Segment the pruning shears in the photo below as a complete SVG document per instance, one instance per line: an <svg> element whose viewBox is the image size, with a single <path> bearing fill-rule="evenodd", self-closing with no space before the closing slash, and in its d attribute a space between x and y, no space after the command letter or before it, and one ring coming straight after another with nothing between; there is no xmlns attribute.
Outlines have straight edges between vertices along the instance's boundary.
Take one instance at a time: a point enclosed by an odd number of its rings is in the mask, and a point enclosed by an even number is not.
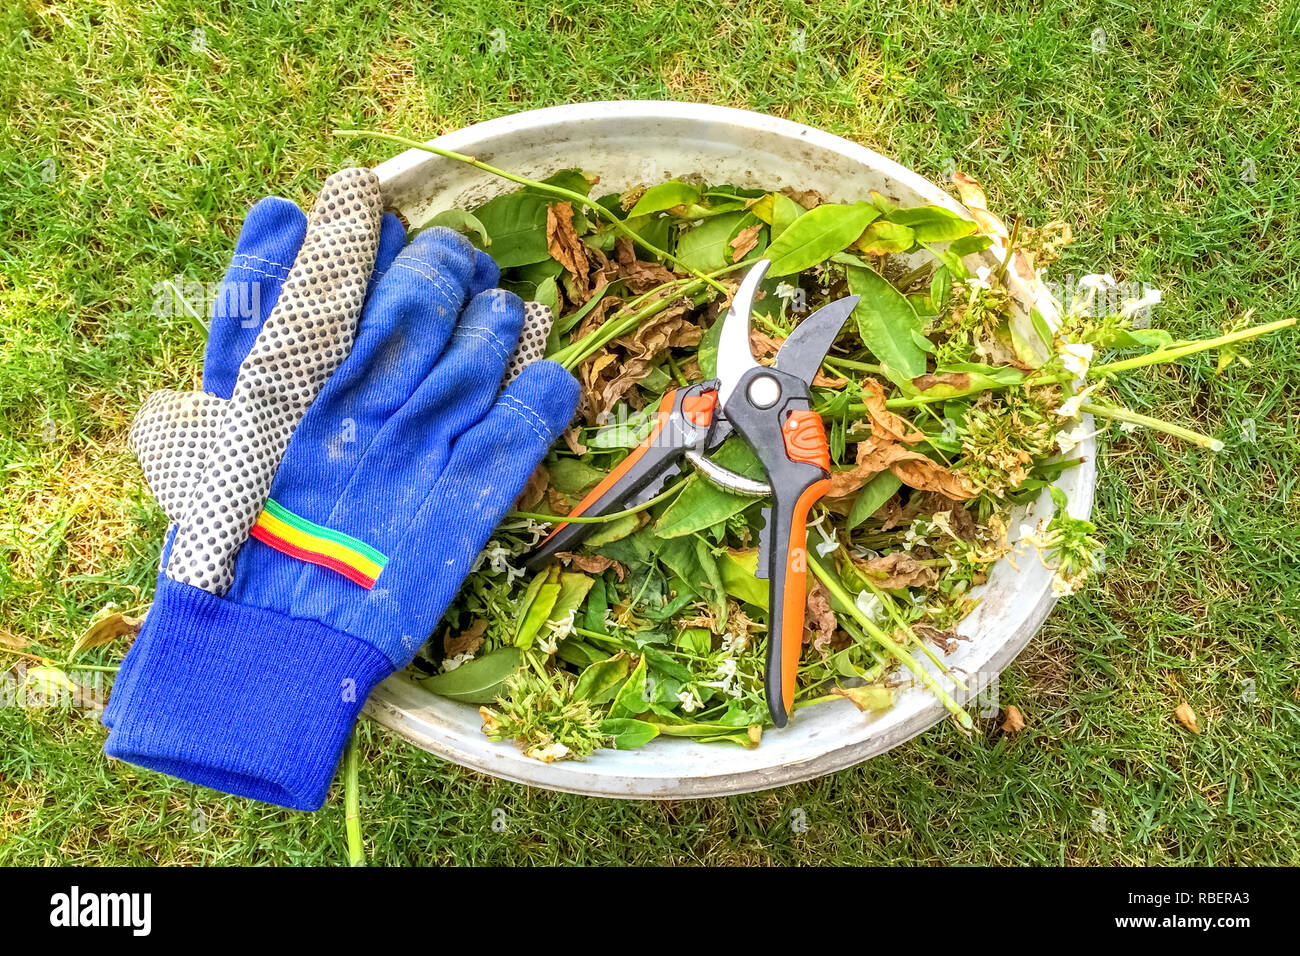
<svg viewBox="0 0 1300 956"><path fill-rule="evenodd" d="M828 350L857 303L857 295L833 301L801 322L782 345L771 368L754 361L750 345L750 317L758 288L771 262L761 259L745 276L723 321L718 343L717 378L668 391L652 415L650 433L575 507L568 517L604 515L650 500L689 461L708 480L729 492L773 499L764 508L756 577L769 580L769 618L765 685L769 711L776 727L784 727L793 708L796 672L801 652L807 576L806 521L810 508L829 488L830 456L824 423L811 406L810 386ZM766 472L767 481L757 481L737 474L706 458L734 432L749 444ZM573 549L594 528L594 524L561 521L530 556L528 566L538 569L555 553Z"/></svg>

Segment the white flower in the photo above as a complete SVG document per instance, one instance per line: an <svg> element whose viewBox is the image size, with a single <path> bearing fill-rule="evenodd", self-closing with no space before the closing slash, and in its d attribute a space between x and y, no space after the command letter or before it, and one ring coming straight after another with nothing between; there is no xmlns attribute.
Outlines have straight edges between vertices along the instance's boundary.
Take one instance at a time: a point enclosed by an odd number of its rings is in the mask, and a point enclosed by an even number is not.
<svg viewBox="0 0 1300 956"><path fill-rule="evenodd" d="M819 557L825 558L829 554L835 551L840 546L833 526L829 526L821 529L822 540L816 544L815 549Z"/></svg>
<svg viewBox="0 0 1300 956"><path fill-rule="evenodd" d="M681 705L683 711L687 713L691 713L698 709L702 704L694 689L689 688L677 694L677 698Z"/></svg>
<svg viewBox="0 0 1300 956"><path fill-rule="evenodd" d="M742 691L737 682L737 661L733 658L725 658L720 663L715 673L716 680L703 683L703 686L715 687L720 689L729 696L736 698L742 696Z"/></svg>
<svg viewBox="0 0 1300 956"><path fill-rule="evenodd" d="M504 546L501 542L495 540L490 542L479 554L471 567L471 572L478 570L485 562L493 573L504 573L507 577L507 584L512 584L515 578L523 576L525 570L512 566L507 559L514 556L513 552Z"/></svg>
<svg viewBox="0 0 1300 956"><path fill-rule="evenodd" d="M1093 357L1094 349L1092 345L1084 343L1066 343L1060 352L1065 370L1080 378L1086 375L1090 363Z"/></svg>
<svg viewBox="0 0 1300 956"><path fill-rule="evenodd" d="M1140 426L1138 424L1131 422L1119 422L1118 427L1119 431L1126 434L1129 434L1138 430Z"/></svg>
<svg viewBox="0 0 1300 956"><path fill-rule="evenodd" d="M1097 290L1116 287L1117 283L1113 276L1109 273L1105 274L1089 274L1080 278L1077 283L1079 287L1091 290Z"/></svg>
<svg viewBox="0 0 1300 956"><path fill-rule="evenodd" d="M800 295L800 291L797 287L786 282L779 282L775 290L775 295L784 301L788 304Z"/></svg>
<svg viewBox="0 0 1300 956"><path fill-rule="evenodd" d="M858 593L854 603L858 610L875 623L881 623L884 618L884 609L883 604L877 596L869 591L864 589Z"/></svg>
<svg viewBox="0 0 1300 956"><path fill-rule="evenodd" d="M1055 436L1058 449L1062 453L1067 453L1080 444L1096 435L1097 431L1088 431L1082 422L1068 432L1060 431Z"/></svg>
<svg viewBox="0 0 1300 956"><path fill-rule="evenodd" d="M1095 390L1103 383L1097 382L1066 399L1055 411L1056 415L1064 419L1079 419L1081 414L1081 405L1089 396Z"/></svg>
<svg viewBox="0 0 1300 956"><path fill-rule="evenodd" d="M554 742L544 745L537 745L525 751L525 755L546 763L554 762L567 756L570 752L565 744L558 742Z"/></svg>
<svg viewBox="0 0 1300 956"><path fill-rule="evenodd" d="M987 290L991 289L990 279L992 274L990 267L986 266L982 266L977 269L976 275L965 280L967 286L983 290Z"/></svg>
<svg viewBox="0 0 1300 956"><path fill-rule="evenodd" d="M1159 289L1144 289L1143 294L1140 298L1131 300L1125 303L1120 311L1123 317L1130 318L1136 313L1146 310L1152 306L1160 304L1162 300L1162 295Z"/></svg>
<svg viewBox="0 0 1300 956"><path fill-rule="evenodd" d="M462 653L446 659L443 661L443 668L444 672L451 671L468 662L473 659L473 655L468 653Z"/></svg>

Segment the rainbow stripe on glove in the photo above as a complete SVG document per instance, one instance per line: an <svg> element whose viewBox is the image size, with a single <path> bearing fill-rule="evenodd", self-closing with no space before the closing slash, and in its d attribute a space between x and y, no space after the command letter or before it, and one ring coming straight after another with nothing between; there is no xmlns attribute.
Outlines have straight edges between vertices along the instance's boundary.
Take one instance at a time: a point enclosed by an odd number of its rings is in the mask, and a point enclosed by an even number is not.
<svg viewBox="0 0 1300 956"><path fill-rule="evenodd" d="M387 562L386 556L358 539L311 522L290 511L272 499L268 499L251 532L252 537L289 556L336 571L367 590L373 588L375 581Z"/></svg>

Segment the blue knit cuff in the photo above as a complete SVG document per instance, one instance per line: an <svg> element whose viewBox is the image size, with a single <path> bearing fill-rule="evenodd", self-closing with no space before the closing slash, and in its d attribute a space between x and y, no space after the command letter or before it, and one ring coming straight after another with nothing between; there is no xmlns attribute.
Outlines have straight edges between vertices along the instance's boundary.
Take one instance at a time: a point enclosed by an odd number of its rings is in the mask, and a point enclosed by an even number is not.
<svg viewBox="0 0 1300 956"><path fill-rule="evenodd" d="M264 609L239 605L183 583L164 579L136 644L130 694L118 711L104 751L110 756L223 791L296 809L313 810L321 806L359 710L373 686L394 669L387 657L356 638L315 621L296 619Z"/></svg>

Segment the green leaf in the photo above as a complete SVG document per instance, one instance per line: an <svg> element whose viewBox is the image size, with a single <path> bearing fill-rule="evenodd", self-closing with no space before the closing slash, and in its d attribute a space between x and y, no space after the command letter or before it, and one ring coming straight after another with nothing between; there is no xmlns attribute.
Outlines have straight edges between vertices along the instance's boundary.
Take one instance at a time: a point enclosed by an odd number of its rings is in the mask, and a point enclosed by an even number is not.
<svg viewBox="0 0 1300 956"><path fill-rule="evenodd" d="M697 354L698 361L702 374L706 379L717 377L717 354L722 326L726 315L722 313L714 322L702 337Z"/></svg>
<svg viewBox="0 0 1300 956"><path fill-rule="evenodd" d="M612 738L613 749L632 749L642 746L659 735L659 730L654 724L630 718L610 718L601 723L601 732Z"/></svg>
<svg viewBox="0 0 1300 956"><path fill-rule="evenodd" d="M509 646L499 648L481 657L442 674L418 679L418 683L424 688L441 696L468 703L488 703L500 695L509 676L520 666L522 655L518 648Z"/></svg>
<svg viewBox="0 0 1300 956"><path fill-rule="evenodd" d="M598 632L603 632L605 628L605 615L609 606L608 589L604 574L600 574L594 578L593 585L588 597L584 621L587 630Z"/></svg>
<svg viewBox="0 0 1300 956"><path fill-rule="evenodd" d="M617 692L609 713L610 718L625 717L634 717L647 710L648 699L646 691L647 665L647 658L643 655L632 673Z"/></svg>
<svg viewBox="0 0 1300 956"><path fill-rule="evenodd" d="M712 635L709 629L700 627L683 628L677 635L674 643L688 653L701 657L706 657L710 654L712 646Z"/></svg>
<svg viewBox="0 0 1300 956"><path fill-rule="evenodd" d="M807 212L795 220L769 246L766 254L772 264L768 271L768 276L777 277L800 272L822 262L846 248L860 237L869 224L880 214L870 203L860 202L851 205L825 204Z"/></svg>
<svg viewBox="0 0 1300 956"><path fill-rule="evenodd" d="M847 698L860 710L865 712L886 710L893 706L894 690L888 687L867 685L847 688L837 687L832 691L837 695Z"/></svg>
<svg viewBox="0 0 1300 956"><path fill-rule="evenodd" d="M670 180L647 189L629 212L629 218L646 215L671 209L676 206L694 203L700 198L701 193L698 188L678 180Z"/></svg>
<svg viewBox="0 0 1300 956"><path fill-rule="evenodd" d="M684 263L701 272L713 272L732 264L730 241L739 230L747 217L754 218L750 213L741 211L708 218L699 226L679 234L675 255Z"/></svg>
<svg viewBox="0 0 1300 956"><path fill-rule="evenodd" d="M885 220L876 220L868 226L855 246L866 255L882 255L906 252L916 244L916 238L912 229L905 225Z"/></svg>
<svg viewBox="0 0 1300 956"><path fill-rule="evenodd" d="M929 292L929 297L935 314L940 314L945 310L951 291L951 273L946 266L941 266L932 277Z"/></svg>
<svg viewBox="0 0 1300 956"><path fill-rule="evenodd" d="M548 201L546 197L524 190L497 197L480 206L474 213L490 240L492 257L502 269L506 269L540 262L549 258L546 240L546 213Z"/></svg>
<svg viewBox="0 0 1300 956"><path fill-rule="evenodd" d="M620 653L615 656L595 663L585 668L579 677L572 694L573 700L590 700L596 703L603 703L612 698L616 692L619 685L626 680L630 667L630 659L626 653Z"/></svg>
<svg viewBox="0 0 1300 956"><path fill-rule="evenodd" d="M674 538L704 530L744 510L755 503L758 499L725 491L705 481L697 475L693 475L680 493L665 510L654 527L655 534L661 538ZM718 464L749 477L762 478L762 469L747 444L729 439L711 458Z"/></svg>
<svg viewBox="0 0 1300 956"><path fill-rule="evenodd" d="M727 592L717 564L707 542L698 536L693 537L697 559L704 575L704 582L707 586L706 598L708 599L713 615L719 629L725 626L727 615Z"/></svg>
<svg viewBox="0 0 1300 956"><path fill-rule="evenodd" d="M639 526L641 518L641 514L630 514L604 523L598 524L595 531L588 536L585 543L588 547L595 548L624 538L636 531Z"/></svg>
<svg viewBox="0 0 1300 956"><path fill-rule="evenodd" d="M530 584L525 594L525 602L515 636L515 646L522 649L530 648L539 630L547 620L558 598L561 589L558 566L539 573Z"/></svg>
<svg viewBox="0 0 1300 956"><path fill-rule="evenodd" d="M769 605L769 585L756 577L758 553L758 549L748 549L740 551L730 550L719 556L718 565L725 589L730 596L742 602L767 610Z"/></svg>
<svg viewBox="0 0 1300 956"><path fill-rule="evenodd" d="M991 247L992 241L990 237L982 235L973 235L953 241L948 248L949 252L959 257L964 257L982 252Z"/></svg>
<svg viewBox="0 0 1300 956"><path fill-rule="evenodd" d="M950 399L972 394L995 387L1003 388L1020 384L1025 380L1026 372L1011 366L990 366L977 363L954 363L936 370L936 375L955 373L967 375L969 380L964 387L946 383L933 385L921 392L910 382L900 383L900 388L906 397L924 396L929 399Z"/></svg>
<svg viewBox="0 0 1300 956"><path fill-rule="evenodd" d="M551 485L563 494L571 496L585 492L605 477L605 472L590 465L578 458L566 457L558 457L552 462L547 463L546 467Z"/></svg>
<svg viewBox="0 0 1300 956"><path fill-rule="evenodd" d="M553 316L559 312L559 295L557 282L555 277L547 277L537 284L532 296L533 300L547 307Z"/></svg>
<svg viewBox="0 0 1300 956"><path fill-rule="evenodd" d="M910 379L926 373L926 354L913 340L913 332L920 333L920 322L906 297L881 275L864 265L847 266L848 285L851 292L862 297L853 311L864 345L889 369L891 379Z"/></svg>
<svg viewBox="0 0 1300 956"><path fill-rule="evenodd" d="M939 206L923 206L906 209L900 209L887 213L886 218L891 222L909 227L914 232L916 241L930 243L956 240L971 235L977 228L976 223Z"/></svg>
<svg viewBox="0 0 1300 956"><path fill-rule="evenodd" d="M488 231L478 217L466 211L454 208L442 211L429 220L421 230L437 226L447 227L463 234L477 236L481 247L487 247L492 243Z"/></svg>
<svg viewBox="0 0 1300 956"><path fill-rule="evenodd" d="M749 209L761 220L770 226L771 238L774 240L788 229L793 222L805 213L805 209L796 202L782 193L768 193Z"/></svg>
<svg viewBox="0 0 1300 956"><path fill-rule="evenodd" d="M585 573L564 571L560 575L560 591L546 620L553 622L563 622L571 612L576 613L593 587L594 579Z"/></svg>
<svg viewBox="0 0 1300 956"><path fill-rule="evenodd" d="M884 471L875 475L863 486L854 502L846 523L846 530L852 530L873 514L898 490L902 483L900 479L890 471Z"/></svg>

